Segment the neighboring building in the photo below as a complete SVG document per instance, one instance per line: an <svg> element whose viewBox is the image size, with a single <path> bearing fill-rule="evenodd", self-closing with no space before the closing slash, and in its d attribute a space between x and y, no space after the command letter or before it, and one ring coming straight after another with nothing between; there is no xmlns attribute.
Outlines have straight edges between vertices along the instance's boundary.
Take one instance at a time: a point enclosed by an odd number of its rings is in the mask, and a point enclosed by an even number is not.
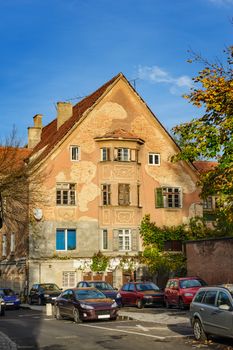
<svg viewBox="0 0 233 350"><path fill-rule="evenodd" d="M29 241L28 253L25 263L25 269L19 284L19 290L36 282L54 281L62 288L75 285L78 280L91 278L91 266L93 254L100 252L109 258L108 268L103 277L118 287L132 270L138 279L141 275L142 268L136 258L143 249L139 234L139 226L144 215L149 213L152 221L159 225L176 225L188 222L191 217L203 214L199 196L199 190L196 186L198 175L197 169L187 162L171 163L171 156L180 150L169 134L123 75L119 74L93 93L75 105L59 102L57 106L57 117L46 126L42 127L42 115L34 116L34 126L28 129L28 146L31 152L28 162L36 161L39 169L44 171L41 193L45 200L34 206L34 217L30 221L28 237ZM2 254L1 266L2 278L4 279L4 267L8 262Z"/></svg>

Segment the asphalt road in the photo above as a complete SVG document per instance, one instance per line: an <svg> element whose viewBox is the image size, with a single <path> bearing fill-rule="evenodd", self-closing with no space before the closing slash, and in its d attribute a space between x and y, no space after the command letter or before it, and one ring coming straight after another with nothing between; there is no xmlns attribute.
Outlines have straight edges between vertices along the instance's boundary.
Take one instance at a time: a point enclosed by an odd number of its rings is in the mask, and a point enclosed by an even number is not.
<svg viewBox="0 0 233 350"><path fill-rule="evenodd" d="M104 321L92 322L76 324L71 320L64 319L59 321L50 316L46 316L43 312L35 310L24 310L9 310L4 317L0 318L0 330L10 338L13 342L17 344L17 349L69 350L104 350L109 349L134 350L146 349L161 350L174 350L175 347L180 350L188 350L196 348L215 349L220 349L219 344L198 344L193 341L189 327L175 326L166 326L149 322L130 320Z"/></svg>

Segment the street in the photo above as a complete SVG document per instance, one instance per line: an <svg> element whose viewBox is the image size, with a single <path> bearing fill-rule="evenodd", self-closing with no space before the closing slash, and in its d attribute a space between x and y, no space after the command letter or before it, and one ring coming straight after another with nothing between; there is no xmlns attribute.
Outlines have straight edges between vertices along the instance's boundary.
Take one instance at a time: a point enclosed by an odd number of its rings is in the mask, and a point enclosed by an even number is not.
<svg viewBox="0 0 233 350"><path fill-rule="evenodd" d="M225 349L231 345L224 341L221 346L219 343L201 344L194 342L190 326L174 325L167 326L151 322L132 320L125 320L92 322L76 324L71 320L64 319L59 321L39 310L20 309L7 311L6 316L0 318L0 330L12 340L17 345L17 349L65 350L90 349L100 350L105 349L120 349L124 350L139 349L161 349L170 350L176 347L180 350L186 350L195 348L216 349Z"/></svg>

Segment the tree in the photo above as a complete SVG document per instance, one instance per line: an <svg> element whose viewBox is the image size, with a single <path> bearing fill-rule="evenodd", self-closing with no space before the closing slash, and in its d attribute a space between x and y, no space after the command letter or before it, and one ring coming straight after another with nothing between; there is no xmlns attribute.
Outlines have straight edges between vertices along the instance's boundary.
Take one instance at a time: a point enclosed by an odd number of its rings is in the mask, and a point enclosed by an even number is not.
<svg viewBox="0 0 233 350"><path fill-rule="evenodd" d="M39 171L35 162L28 163L26 160L30 154L30 150L26 148L20 147L20 142L17 138L15 128L10 135L0 146L0 222L3 234L9 234L14 233L18 234L22 233L23 236L17 240L21 251L26 248L26 242L28 238L27 234L29 221L36 204L42 203L43 199L41 185L42 173Z"/></svg>
<svg viewBox="0 0 233 350"><path fill-rule="evenodd" d="M233 47L230 47L224 51L226 58L226 62L222 63L218 61L211 63L204 59L199 55L193 54L193 59L188 61L191 62L197 61L203 63L204 67L193 80L195 85L191 90L190 94L184 96L195 106L204 110L201 117L192 119L190 122L184 123L174 127L173 131L180 141L181 148L181 152L173 157L173 161L183 160L187 160L192 162L196 160L216 160L217 166L200 176L200 184L202 188L202 197L204 198L210 195L218 195L221 199L219 204L221 215L224 215L229 222L233 222L233 71L232 67L233 63Z"/></svg>

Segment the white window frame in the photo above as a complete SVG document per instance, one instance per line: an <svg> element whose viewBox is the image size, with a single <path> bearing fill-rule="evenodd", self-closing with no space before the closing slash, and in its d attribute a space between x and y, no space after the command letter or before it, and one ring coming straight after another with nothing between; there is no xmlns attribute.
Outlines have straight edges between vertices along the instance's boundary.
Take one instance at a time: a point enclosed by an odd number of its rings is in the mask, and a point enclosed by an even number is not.
<svg viewBox="0 0 233 350"><path fill-rule="evenodd" d="M57 183L56 186L56 205L61 206L75 206L76 204L76 184L72 183ZM67 192L67 203L64 203L64 199L65 197L64 193ZM60 191L60 199L61 203L58 203L58 191Z"/></svg>
<svg viewBox="0 0 233 350"><path fill-rule="evenodd" d="M110 161L110 148L108 147L105 147L101 148L101 161Z"/></svg>
<svg viewBox="0 0 233 350"><path fill-rule="evenodd" d="M6 234L3 234L2 239L2 255L4 258L7 254L7 238Z"/></svg>
<svg viewBox="0 0 233 350"><path fill-rule="evenodd" d="M75 162L76 161L80 161L80 147L76 145L72 145L71 147L70 145L70 160Z"/></svg>
<svg viewBox="0 0 233 350"><path fill-rule="evenodd" d="M161 162L161 158L159 153L149 152L148 155L148 164L151 165L156 166L160 166Z"/></svg>
<svg viewBox="0 0 233 350"><path fill-rule="evenodd" d="M10 249L10 252L13 253L15 252L15 233L11 233Z"/></svg>
<svg viewBox="0 0 233 350"><path fill-rule="evenodd" d="M102 229L102 250L108 250L108 230L106 229Z"/></svg>
<svg viewBox="0 0 233 350"><path fill-rule="evenodd" d="M164 208L173 209L177 209L182 208L182 204L183 200L182 195L182 189L183 188L179 187L163 186L162 189L163 198L164 204ZM171 196L170 200L172 201L172 206L169 206L169 196ZM178 196L178 204L176 207L176 196Z"/></svg>
<svg viewBox="0 0 233 350"><path fill-rule="evenodd" d="M62 287L66 289L67 288L71 288L76 287L76 272L74 271L63 271L62 274ZM72 281L73 279L73 283L71 283Z"/></svg>
<svg viewBox="0 0 233 350"><path fill-rule="evenodd" d="M119 251L130 251L132 250L131 239L131 230L129 229L118 229L118 243Z"/></svg>

